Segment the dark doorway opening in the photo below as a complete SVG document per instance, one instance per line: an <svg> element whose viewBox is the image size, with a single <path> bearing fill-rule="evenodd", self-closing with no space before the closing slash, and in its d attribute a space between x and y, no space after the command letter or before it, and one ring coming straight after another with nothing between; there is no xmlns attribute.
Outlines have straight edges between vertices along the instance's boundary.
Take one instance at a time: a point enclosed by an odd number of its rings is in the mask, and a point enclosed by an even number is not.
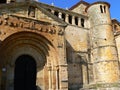
<svg viewBox="0 0 120 90"><path fill-rule="evenodd" d="M14 82L14 90L36 90L36 63L33 57L32 57L28 55L21 55L23 56L19 56L16 61L15 64L15 70L14 73L15 71Z"/></svg>
<svg viewBox="0 0 120 90"><path fill-rule="evenodd" d="M0 5L2 3L6 3L8 1L4 0L0 0Z"/></svg>

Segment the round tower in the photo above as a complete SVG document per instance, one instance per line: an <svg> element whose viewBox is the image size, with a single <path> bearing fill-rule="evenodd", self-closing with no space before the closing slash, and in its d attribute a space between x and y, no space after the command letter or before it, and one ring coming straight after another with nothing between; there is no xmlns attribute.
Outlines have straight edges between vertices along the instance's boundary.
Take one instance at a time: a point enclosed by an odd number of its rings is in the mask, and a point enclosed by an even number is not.
<svg viewBox="0 0 120 90"><path fill-rule="evenodd" d="M95 84L96 83L101 85L97 85L99 86L106 87L107 85L105 84L108 84L108 87L111 86L111 87L114 86L115 83L118 83L119 79L119 73L118 56L116 46L114 38L114 36L112 28L112 24L110 16L109 7L110 9L110 4L106 2L98 1L100 2L96 2L90 5L86 10L89 16L89 18L91 25L90 31L91 41L91 60L93 63L93 68Z"/></svg>

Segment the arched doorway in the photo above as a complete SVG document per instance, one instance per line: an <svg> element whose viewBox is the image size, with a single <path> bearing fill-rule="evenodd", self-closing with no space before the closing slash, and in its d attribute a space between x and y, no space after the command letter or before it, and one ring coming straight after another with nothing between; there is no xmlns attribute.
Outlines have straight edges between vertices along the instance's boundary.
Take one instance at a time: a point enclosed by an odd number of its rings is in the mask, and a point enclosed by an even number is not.
<svg viewBox="0 0 120 90"><path fill-rule="evenodd" d="M6 0L0 0L0 5L2 3L6 3L8 1Z"/></svg>
<svg viewBox="0 0 120 90"><path fill-rule="evenodd" d="M15 63L15 68L14 73L15 71L14 82L14 90L36 90L36 63L33 57L32 57L28 55L22 55L18 57Z"/></svg>

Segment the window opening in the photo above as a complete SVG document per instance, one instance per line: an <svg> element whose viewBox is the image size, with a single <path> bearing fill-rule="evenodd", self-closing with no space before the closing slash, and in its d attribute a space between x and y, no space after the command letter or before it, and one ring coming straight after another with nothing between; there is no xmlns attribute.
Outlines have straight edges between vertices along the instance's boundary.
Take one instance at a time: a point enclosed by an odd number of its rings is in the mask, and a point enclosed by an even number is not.
<svg viewBox="0 0 120 90"><path fill-rule="evenodd" d="M75 17L75 24L78 25L78 17Z"/></svg>
<svg viewBox="0 0 120 90"><path fill-rule="evenodd" d="M100 8L102 14L103 12L102 5L100 5Z"/></svg>
<svg viewBox="0 0 120 90"><path fill-rule="evenodd" d="M66 14L62 13L62 18L64 22L65 20L65 15Z"/></svg>
<svg viewBox="0 0 120 90"><path fill-rule="evenodd" d="M72 24L72 17L73 16L69 15L69 23Z"/></svg>
<svg viewBox="0 0 120 90"><path fill-rule="evenodd" d="M104 11L106 14L106 6L104 6Z"/></svg>
<svg viewBox="0 0 120 90"><path fill-rule="evenodd" d="M51 9L46 9L50 12L51 12Z"/></svg>
<svg viewBox="0 0 120 90"><path fill-rule="evenodd" d="M55 14L58 18L59 12L55 11L54 16Z"/></svg>
<svg viewBox="0 0 120 90"><path fill-rule="evenodd" d="M84 27L84 22L85 22L83 18L81 18L81 26Z"/></svg>

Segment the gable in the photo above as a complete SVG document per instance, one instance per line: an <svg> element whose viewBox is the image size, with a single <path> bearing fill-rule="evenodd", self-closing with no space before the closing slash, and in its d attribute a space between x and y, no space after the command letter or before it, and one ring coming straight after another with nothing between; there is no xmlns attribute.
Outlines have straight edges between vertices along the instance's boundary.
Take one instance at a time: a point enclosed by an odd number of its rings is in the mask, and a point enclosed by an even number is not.
<svg viewBox="0 0 120 90"><path fill-rule="evenodd" d="M84 1L81 1L79 2L73 6L68 10L70 10L77 13L82 14L86 14L85 10L88 6L90 4Z"/></svg>
<svg viewBox="0 0 120 90"><path fill-rule="evenodd" d="M3 14L7 15L5 14L9 15L13 15L23 17L32 19L37 20L39 20L43 22L46 22L58 25L65 24L67 24L61 20L48 11L44 9L44 8L36 4L38 3L34 2L20 2L22 3L18 2L20 3L15 3L5 4L0 6L0 12L1 10L0 15L5 15Z"/></svg>

